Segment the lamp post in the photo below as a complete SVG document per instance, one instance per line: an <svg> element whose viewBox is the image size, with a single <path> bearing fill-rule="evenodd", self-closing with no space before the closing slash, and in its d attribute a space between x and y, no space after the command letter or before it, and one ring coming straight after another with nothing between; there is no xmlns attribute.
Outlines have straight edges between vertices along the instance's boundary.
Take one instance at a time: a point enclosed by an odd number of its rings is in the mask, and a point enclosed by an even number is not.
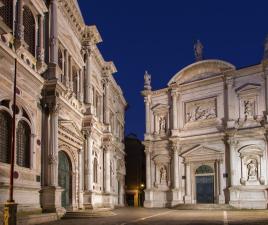
<svg viewBox="0 0 268 225"><path fill-rule="evenodd" d="M17 72L17 59L15 59L14 81L13 96L13 105L12 130L12 137L11 150L10 163L11 163L10 167L10 171L9 198L6 203L4 209L4 225L16 225L17 219L17 205L14 200L13 196L14 184L14 168L15 148L15 141L16 121L16 92Z"/></svg>

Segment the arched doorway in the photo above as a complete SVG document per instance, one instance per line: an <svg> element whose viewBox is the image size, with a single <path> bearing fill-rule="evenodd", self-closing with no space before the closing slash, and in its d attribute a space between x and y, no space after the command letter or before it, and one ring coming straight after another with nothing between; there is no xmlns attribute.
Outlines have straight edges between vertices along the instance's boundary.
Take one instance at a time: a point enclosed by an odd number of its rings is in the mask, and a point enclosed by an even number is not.
<svg viewBox="0 0 268 225"><path fill-rule="evenodd" d="M70 206L72 202L72 170L70 161L68 155L62 151L60 151L59 154L58 174L58 182L59 186L63 188L65 190L62 192L61 201L62 207L66 208Z"/></svg>
<svg viewBox="0 0 268 225"><path fill-rule="evenodd" d="M202 165L196 169L195 175L196 179L196 199L197 203L214 203L214 172L212 168L210 166L206 165Z"/></svg>

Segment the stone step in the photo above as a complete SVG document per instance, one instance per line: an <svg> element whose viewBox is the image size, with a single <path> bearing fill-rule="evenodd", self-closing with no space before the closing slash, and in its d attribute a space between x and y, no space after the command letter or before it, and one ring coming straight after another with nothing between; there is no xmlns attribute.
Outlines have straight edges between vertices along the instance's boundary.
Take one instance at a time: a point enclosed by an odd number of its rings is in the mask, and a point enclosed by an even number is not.
<svg viewBox="0 0 268 225"><path fill-rule="evenodd" d="M65 215L64 215L62 219L66 219L83 218L90 218L107 217L116 215L115 213L110 210L112 209L95 209L93 210L89 210L71 211L67 211Z"/></svg>
<svg viewBox="0 0 268 225"><path fill-rule="evenodd" d="M228 204L180 204L173 207L172 208L172 209L181 210L230 210L234 209L233 207Z"/></svg>

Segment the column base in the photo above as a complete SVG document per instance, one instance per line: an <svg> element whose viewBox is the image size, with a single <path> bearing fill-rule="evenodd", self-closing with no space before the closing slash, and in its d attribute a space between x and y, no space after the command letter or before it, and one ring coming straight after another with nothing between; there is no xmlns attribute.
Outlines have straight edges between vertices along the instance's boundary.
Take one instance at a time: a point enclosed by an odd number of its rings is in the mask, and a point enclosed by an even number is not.
<svg viewBox="0 0 268 225"><path fill-rule="evenodd" d="M5 204L4 209L4 219L3 224L12 225L16 225L17 219L17 204L15 202L11 202L7 201Z"/></svg>
<svg viewBox="0 0 268 225"><path fill-rule="evenodd" d="M191 204L192 202L191 196L189 195L185 195L184 198L184 203L187 204Z"/></svg>
<svg viewBox="0 0 268 225"><path fill-rule="evenodd" d="M79 201L78 208L80 209L84 209L84 208L83 199L84 201L83 195L84 193L83 192L79 192Z"/></svg>
<svg viewBox="0 0 268 225"><path fill-rule="evenodd" d="M223 195L219 195L217 196L218 200L218 204L225 204L225 196Z"/></svg>
<svg viewBox="0 0 268 225"><path fill-rule="evenodd" d="M144 207L147 208L164 208L170 205L169 204L167 200L167 198L168 192L159 190L155 190L147 189L143 192L145 192L145 196Z"/></svg>
<svg viewBox="0 0 268 225"><path fill-rule="evenodd" d="M85 210L89 209L93 209L92 198L93 193L90 191L85 191L83 194L83 207Z"/></svg>
<svg viewBox="0 0 268 225"><path fill-rule="evenodd" d="M173 189L171 193L172 195L172 199L170 205L171 203L171 207L176 206L176 205L184 203L182 197L182 193L180 189Z"/></svg>
<svg viewBox="0 0 268 225"><path fill-rule="evenodd" d="M266 185L253 185L251 186L237 186L231 187L229 188L230 198L229 204L234 207L236 208L243 209L267 209L267 190L268 186Z"/></svg>
<svg viewBox="0 0 268 225"><path fill-rule="evenodd" d="M48 186L45 187L44 186L40 192L41 196L41 206L44 212L50 213L55 212L61 215L61 214L63 215L64 214L66 210L61 206L61 195L63 191L64 190L60 187Z"/></svg>

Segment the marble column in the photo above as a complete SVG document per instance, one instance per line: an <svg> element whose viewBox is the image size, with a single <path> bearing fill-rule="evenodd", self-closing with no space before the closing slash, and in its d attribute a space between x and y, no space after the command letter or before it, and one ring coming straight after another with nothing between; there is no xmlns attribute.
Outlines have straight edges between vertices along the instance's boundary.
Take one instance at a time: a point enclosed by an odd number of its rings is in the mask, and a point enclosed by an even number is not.
<svg viewBox="0 0 268 225"><path fill-rule="evenodd" d="M125 204L124 200L125 190L124 186L125 184L124 178L123 176L120 180L119 185L119 204L120 206L124 206Z"/></svg>
<svg viewBox="0 0 268 225"><path fill-rule="evenodd" d="M73 87L73 65L72 58L73 57L69 56L69 80L70 78L69 84L70 90L73 91L74 90Z"/></svg>
<svg viewBox="0 0 268 225"><path fill-rule="evenodd" d="M59 106L57 105L51 109L50 118L50 128L49 147L49 158L48 156L49 161L49 165L48 170L49 170L48 179L48 185L50 186L54 186L54 187L58 186L58 120Z"/></svg>
<svg viewBox="0 0 268 225"><path fill-rule="evenodd" d="M224 191L223 193L224 186L223 169L223 160L221 160L218 162L219 170L219 204L224 204L225 202Z"/></svg>
<svg viewBox="0 0 268 225"><path fill-rule="evenodd" d="M150 132L150 100L149 96L146 96L144 102L145 100L145 104L146 120L146 134L149 134Z"/></svg>
<svg viewBox="0 0 268 225"><path fill-rule="evenodd" d="M86 132L86 141L85 158L85 190L88 191L92 191L93 189L93 164L92 147L92 142L90 134L90 132Z"/></svg>
<svg viewBox="0 0 268 225"><path fill-rule="evenodd" d="M178 121L177 106L177 94L176 92L172 92L172 110L173 114L172 112L173 116L172 114L173 122L173 128L174 130L178 129Z"/></svg>
<svg viewBox="0 0 268 225"><path fill-rule="evenodd" d="M41 192L40 190L41 196L41 204L43 211L48 212L63 212L63 209L61 205L61 194L63 190L62 188L58 186L58 117L60 105L56 103L49 108L49 132L48 130L49 137L49 141L48 148L46 149L48 157L47 164L47 186L43 186Z"/></svg>
<svg viewBox="0 0 268 225"><path fill-rule="evenodd" d="M80 88L80 94L79 99L80 97L80 102L83 102L84 100L84 76L83 69L81 69L79 70L80 78L80 86L79 84Z"/></svg>
<svg viewBox="0 0 268 225"><path fill-rule="evenodd" d="M104 152L105 150L105 155L104 153L105 158L104 163L105 161L105 189L104 189L106 193L111 193L111 182L110 177L111 179L110 172L111 174L110 167L111 159L110 155L111 157L110 147L105 147Z"/></svg>
<svg viewBox="0 0 268 225"><path fill-rule="evenodd" d="M82 155L83 149L79 149L78 152L78 195L79 195L78 197L79 201L78 208L83 208L83 166Z"/></svg>
<svg viewBox="0 0 268 225"><path fill-rule="evenodd" d="M186 194L184 198L185 203L187 204L191 203L191 177L190 164L188 163L186 163L186 170L185 168L186 174L186 187L185 185L186 191L185 190Z"/></svg>
<svg viewBox="0 0 268 225"><path fill-rule="evenodd" d="M179 189L179 160L178 151L177 147L174 147L173 150L173 157L174 163L173 167L174 169L173 173L174 177L173 179L174 179L173 183L174 181L174 189Z"/></svg>
<svg viewBox="0 0 268 225"><path fill-rule="evenodd" d="M104 120L105 124L110 124L110 118L109 103L109 80L107 80L109 79L105 80L105 94L104 105L105 121Z"/></svg>
<svg viewBox="0 0 268 225"><path fill-rule="evenodd" d="M145 153L146 153L146 187L147 191L149 189L151 189L151 152L147 150Z"/></svg>
<svg viewBox="0 0 268 225"><path fill-rule="evenodd" d="M65 84L65 85L68 89L69 87L69 54L67 49L65 49L64 52L64 68L65 66L64 70Z"/></svg>
<svg viewBox="0 0 268 225"><path fill-rule="evenodd" d="M50 3L50 63L57 64L58 64L58 0L51 0Z"/></svg>
<svg viewBox="0 0 268 225"><path fill-rule="evenodd" d="M80 97L80 74L78 70L76 73L76 88L77 92L76 90L77 94L76 92L76 97L79 101Z"/></svg>
<svg viewBox="0 0 268 225"><path fill-rule="evenodd" d="M235 161L236 155L235 153L237 144L239 143L232 138L228 140L229 148L229 180L230 184L229 184L231 187L235 185L236 171L236 165Z"/></svg>
<svg viewBox="0 0 268 225"><path fill-rule="evenodd" d="M90 67L91 59L91 53L89 49L87 49L85 55L86 53L86 57L85 76L85 103L90 104L88 103L92 103L91 100L90 92L91 86L91 76L90 72L91 66Z"/></svg>

